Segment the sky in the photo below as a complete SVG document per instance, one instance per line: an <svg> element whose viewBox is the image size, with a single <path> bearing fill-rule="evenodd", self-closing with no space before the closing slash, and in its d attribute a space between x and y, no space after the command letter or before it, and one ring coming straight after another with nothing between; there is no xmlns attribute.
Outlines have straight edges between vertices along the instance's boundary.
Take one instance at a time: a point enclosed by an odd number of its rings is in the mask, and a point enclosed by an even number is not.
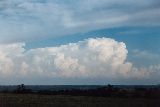
<svg viewBox="0 0 160 107"><path fill-rule="evenodd" d="M95 85L114 84L160 84L160 47L160 1L156 0L77 0L0 0L0 85L25 84L29 84L33 85L37 84L46 85L90 85L97 84Z"/></svg>

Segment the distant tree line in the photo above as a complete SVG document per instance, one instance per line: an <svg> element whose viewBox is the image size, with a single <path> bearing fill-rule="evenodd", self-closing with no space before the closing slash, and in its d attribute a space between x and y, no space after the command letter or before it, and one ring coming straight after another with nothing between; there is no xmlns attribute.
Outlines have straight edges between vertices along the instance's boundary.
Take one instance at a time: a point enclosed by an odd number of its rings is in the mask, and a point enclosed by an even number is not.
<svg viewBox="0 0 160 107"><path fill-rule="evenodd" d="M83 96L94 96L98 97L96 96L105 97L116 97L131 98L129 97L134 98L142 97L149 98L160 98L160 88L141 88L137 87L132 89L133 88L129 89L126 89L114 87L114 86L109 84L103 87L95 89L86 89L80 90L82 89L63 90L59 90L55 91L47 90L34 91L30 89L27 89L24 84L21 84L20 86L19 84L15 90L10 92L11 93L15 93L20 94L24 93L29 94L39 94L56 95L66 95ZM6 90L2 91L4 93L8 93L8 91L4 91Z"/></svg>

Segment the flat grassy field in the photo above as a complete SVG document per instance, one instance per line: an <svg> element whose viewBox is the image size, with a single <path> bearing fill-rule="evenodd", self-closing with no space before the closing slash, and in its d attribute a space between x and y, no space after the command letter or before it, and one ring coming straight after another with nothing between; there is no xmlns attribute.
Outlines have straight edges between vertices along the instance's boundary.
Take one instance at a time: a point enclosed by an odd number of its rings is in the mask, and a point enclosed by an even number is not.
<svg viewBox="0 0 160 107"><path fill-rule="evenodd" d="M160 99L154 99L136 98L116 98L98 97L78 96L60 95L45 95L27 94L5 94L1 93L0 96L0 107L160 107Z"/></svg>

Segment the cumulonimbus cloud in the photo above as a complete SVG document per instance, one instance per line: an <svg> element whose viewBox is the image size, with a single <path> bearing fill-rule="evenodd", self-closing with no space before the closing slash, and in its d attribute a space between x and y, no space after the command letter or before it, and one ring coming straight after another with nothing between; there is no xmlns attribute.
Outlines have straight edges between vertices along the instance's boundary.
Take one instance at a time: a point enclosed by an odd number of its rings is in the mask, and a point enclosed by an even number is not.
<svg viewBox="0 0 160 107"><path fill-rule="evenodd" d="M131 62L126 61L128 51L127 51L125 43L116 41L114 39L106 38L92 38L81 41L75 43L70 43L65 45L61 45L57 47L50 47L33 49L25 50L25 43L20 43L5 45L0 45L0 72L1 76L5 76L10 77L10 76L23 77L36 77L41 76L53 78L57 77L64 78L112 78L110 79L119 78L139 78L148 77L152 73L157 73L158 66L152 66L148 69L149 68L137 68L133 66Z"/></svg>

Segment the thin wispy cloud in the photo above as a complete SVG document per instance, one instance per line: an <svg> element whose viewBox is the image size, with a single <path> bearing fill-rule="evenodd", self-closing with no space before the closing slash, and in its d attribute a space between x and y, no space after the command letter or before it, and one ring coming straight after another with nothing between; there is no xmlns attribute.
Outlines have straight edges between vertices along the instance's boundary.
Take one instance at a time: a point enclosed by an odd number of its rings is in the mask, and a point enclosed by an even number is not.
<svg viewBox="0 0 160 107"><path fill-rule="evenodd" d="M61 1L53 0L22 0L24 1L18 0L0 0L0 28L1 36L0 43L11 42L16 42L32 40L36 38L41 39L46 38L63 36L76 33L83 32L87 32L93 30L104 28L108 28L124 26L160 26L159 18L160 20L160 14L159 12L160 8L158 4L160 4L157 0L152 0L148 1L144 0L138 1L140 0L111 0L113 1L107 0L78 0L74 1L68 0Z"/></svg>
<svg viewBox="0 0 160 107"><path fill-rule="evenodd" d="M19 83L22 79L24 83L31 83L32 81L36 81L40 83L46 81L49 83L53 82L57 84L61 81L67 81L72 84L75 79L85 83L101 83L105 81L112 81L117 80L120 84L124 82L124 80L131 84L136 84L140 83L145 84L146 80L150 83L159 83L160 68L159 53L159 43L160 11L160 2L156 0L111 0L58 0L0 0L0 80L7 84ZM52 42L56 42L59 45L54 46ZM40 43L40 45L34 46L36 43ZM75 80L75 84L79 84L79 82ZM60 42L55 41L59 39ZM29 48L26 47L30 44Z"/></svg>

